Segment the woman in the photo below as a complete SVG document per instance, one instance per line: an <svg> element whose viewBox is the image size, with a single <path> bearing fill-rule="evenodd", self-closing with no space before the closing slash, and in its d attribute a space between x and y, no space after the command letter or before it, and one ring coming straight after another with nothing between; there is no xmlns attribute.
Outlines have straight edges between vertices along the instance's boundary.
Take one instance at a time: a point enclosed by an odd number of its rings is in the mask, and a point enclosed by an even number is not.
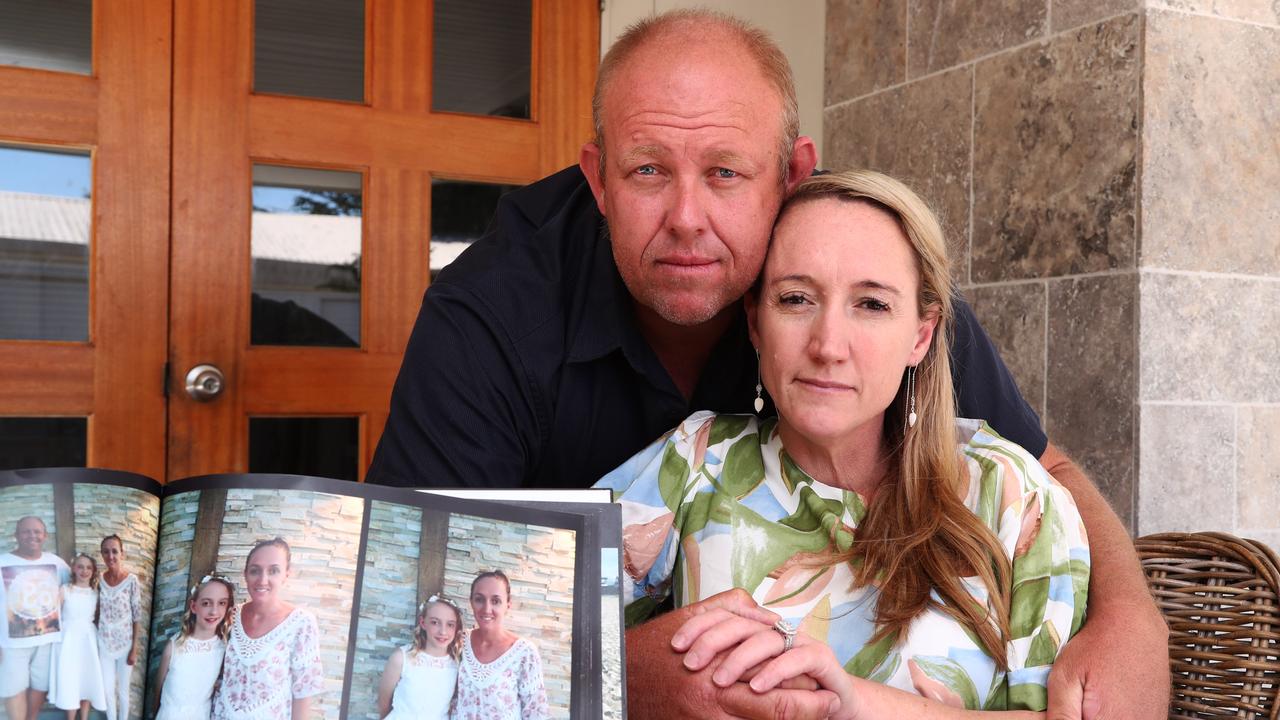
<svg viewBox="0 0 1280 720"><path fill-rule="evenodd" d="M140 632L141 614L141 593L138 578L125 568L125 552L122 539L113 533L101 541L100 550L106 569L102 574L98 590L98 637L99 653L106 693L107 716L109 720L128 720L130 713L131 680L137 652L137 638Z"/></svg>
<svg viewBox="0 0 1280 720"><path fill-rule="evenodd" d="M464 636L453 715L454 720L545 720L549 715L540 657L536 648L531 642L505 629L504 621L511 604L510 581L500 569L478 574L471 585L470 602L477 626Z"/></svg>
<svg viewBox="0 0 1280 720"><path fill-rule="evenodd" d="M323 690L323 676L318 647L318 625L314 615L285 601L284 590L291 573L291 550L283 538L258 541L248 553L244 574L249 600L235 613L225 651L221 685L215 697L212 717L224 720L300 720L309 717L311 699Z"/></svg>
<svg viewBox="0 0 1280 720"><path fill-rule="evenodd" d="M1075 504L1030 455L980 422L955 419L946 335L951 313L950 269L939 224L917 196L898 182L874 172L817 176L802 183L778 220L761 279L746 301L751 336L760 354L761 382L779 409L777 420L695 413L673 432L601 481L622 493L629 622L642 618L673 589L680 606L732 588L744 588L768 613L740 617L716 610L689 621L672 642L691 670L700 670L719 651L731 650L712 680L725 687L760 663L767 663L751 680L753 690L765 691L785 679L805 674L839 697L841 718L947 717L959 708L1044 710L1048 667L1082 620L1088 576L1088 548Z"/></svg>

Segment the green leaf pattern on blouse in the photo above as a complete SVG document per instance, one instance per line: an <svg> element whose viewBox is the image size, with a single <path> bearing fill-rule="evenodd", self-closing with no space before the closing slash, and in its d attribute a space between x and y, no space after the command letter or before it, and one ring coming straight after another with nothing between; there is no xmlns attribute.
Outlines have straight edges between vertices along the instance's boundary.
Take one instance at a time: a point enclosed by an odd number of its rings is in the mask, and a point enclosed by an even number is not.
<svg viewBox="0 0 1280 720"><path fill-rule="evenodd" d="M1083 525L1070 494L1053 480L1030 455L977 420L957 422L957 448L970 474L964 504L995 532L1012 563L1011 638L1004 649L1010 672L1000 672L972 632L937 610L926 611L912 623L904 637L888 636L873 644L876 587L853 588L850 563L829 560L853 545L856 527L866 514L866 502L855 493L823 485L806 474L784 451L773 420L762 422L751 416L720 416L700 412L600 481L617 492L623 508L626 619L630 625L648 618L670 592L678 607L734 587L745 588L759 602L832 647L846 672L969 709L1045 709L1048 671L1063 645L1083 623L1089 573L1089 553ZM986 607L989 593L975 577L962 579L976 602Z"/></svg>

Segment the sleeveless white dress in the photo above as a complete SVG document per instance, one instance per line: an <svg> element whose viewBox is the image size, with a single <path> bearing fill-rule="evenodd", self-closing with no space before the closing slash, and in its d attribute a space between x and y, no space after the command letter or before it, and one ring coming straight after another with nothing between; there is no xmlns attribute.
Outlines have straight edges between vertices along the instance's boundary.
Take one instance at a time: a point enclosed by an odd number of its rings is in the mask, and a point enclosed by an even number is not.
<svg viewBox="0 0 1280 720"><path fill-rule="evenodd" d="M170 641L173 645L156 720L207 720L211 714L214 687L222 668L226 643L216 636L205 640L189 638L179 644L176 637Z"/></svg>
<svg viewBox="0 0 1280 720"><path fill-rule="evenodd" d="M82 588L67 584L63 588L62 621L62 642L53 646L51 679L49 700L59 709L68 710L78 709L83 700L89 700L93 708L103 712L107 706L107 697L99 657L94 617L98 602L98 593L91 588Z"/></svg>
<svg viewBox="0 0 1280 720"><path fill-rule="evenodd" d="M412 645L407 645L401 649L403 656L401 675L393 694L391 711L383 720L447 720L457 680L458 663L448 656L436 657L423 652L412 654Z"/></svg>

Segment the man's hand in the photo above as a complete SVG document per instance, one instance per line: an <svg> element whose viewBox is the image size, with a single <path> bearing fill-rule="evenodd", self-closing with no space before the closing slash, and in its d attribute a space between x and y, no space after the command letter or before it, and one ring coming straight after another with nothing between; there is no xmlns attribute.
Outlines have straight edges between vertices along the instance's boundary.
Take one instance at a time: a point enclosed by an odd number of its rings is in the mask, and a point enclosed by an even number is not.
<svg viewBox="0 0 1280 720"><path fill-rule="evenodd" d="M1070 640L1053 665L1048 682L1049 720L1164 720L1168 713L1170 690L1168 663L1167 627L1158 616L1154 624L1139 611L1114 621L1106 616L1088 617L1080 632Z"/></svg>
<svg viewBox="0 0 1280 720"><path fill-rule="evenodd" d="M726 609L737 614L772 623L777 616L759 608L746 591L731 590L661 616L626 632L628 716L636 720L651 718L703 718L719 720L731 718L803 720L828 718L834 696L826 692L807 689L779 689L757 694L744 683L737 683L725 689L717 688L710 678L721 662L719 657L696 673L685 668L683 655L674 650L671 643L673 634L689 619L713 609Z"/></svg>
<svg viewBox="0 0 1280 720"><path fill-rule="evenodd" d="M1081 631L1067 643L1052 667L1048 685L1048 720L1162 720L1167 717L1170 688L1167 627L1150 595L1128 532L1091 482L1059 449L1050 444L1041 458L1042 465L1073 494L1089 535L1091 566L1088 613Z"/></svg>

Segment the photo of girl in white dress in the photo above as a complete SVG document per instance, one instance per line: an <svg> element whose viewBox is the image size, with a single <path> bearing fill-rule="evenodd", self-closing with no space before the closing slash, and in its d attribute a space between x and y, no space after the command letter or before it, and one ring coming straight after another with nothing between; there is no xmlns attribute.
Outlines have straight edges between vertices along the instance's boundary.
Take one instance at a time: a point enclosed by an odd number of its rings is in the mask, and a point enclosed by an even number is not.
<svg viewBox="0 0 1280 720"><path fill-rule="evenodd" d="M72 581L62 586L60 592L61 601L62 643L53 646L51 691L49 699L56 707L66 711L67 720L74 720L78 711L80 720L87 720L91 708L101 711L106 709L106 695L99 658L95 623L98 607L98 567L93 558L85 554L78 554L71 563Z"/></svg>
<svg viewBox="0 0 1280 720"><path fill-rule="evenodd" d="M166 645L154 680L159 696L156 720L205 720L211 716L213 693L222 669L227 637L234 605L234 585L229 579L220 575L209 575L193 586L189 594L187 612L177 634Z"/></svg>
<svg viewBox="0 0 1280 720"><path fill-rule="evenodd" d="M137 576L125 569L125 545L120 536L113 534L101 540L100 549L105 567L99 586L98 646L106 695L106 711L108 720L128 720L130 708L130 688L133 670L137 657L137 642L142 617L140 584Z"/></svg>
<svg viewBox="0 0 1280 720"><path fill-rule="evenodd" d="M414 633L414 642L392 652L382 675L378 691L378 711L383 720L448 720L456 685L462 634L462 616L460 610L449 600L434 595L419 606Z"/></svg>
<svg viewBox="0 0 1280 720"><path fill-rule="evenodd" d="M315 614L286 602L284 595L290 572L291 551L288 543L281 537L256 542L247 555L244 577L249 600L234 614L225 654L221 685L215 697L212 717L221 720L302 720L309 717L312 699L323 690L324 680L319 651L319 630Z"/></svg>

